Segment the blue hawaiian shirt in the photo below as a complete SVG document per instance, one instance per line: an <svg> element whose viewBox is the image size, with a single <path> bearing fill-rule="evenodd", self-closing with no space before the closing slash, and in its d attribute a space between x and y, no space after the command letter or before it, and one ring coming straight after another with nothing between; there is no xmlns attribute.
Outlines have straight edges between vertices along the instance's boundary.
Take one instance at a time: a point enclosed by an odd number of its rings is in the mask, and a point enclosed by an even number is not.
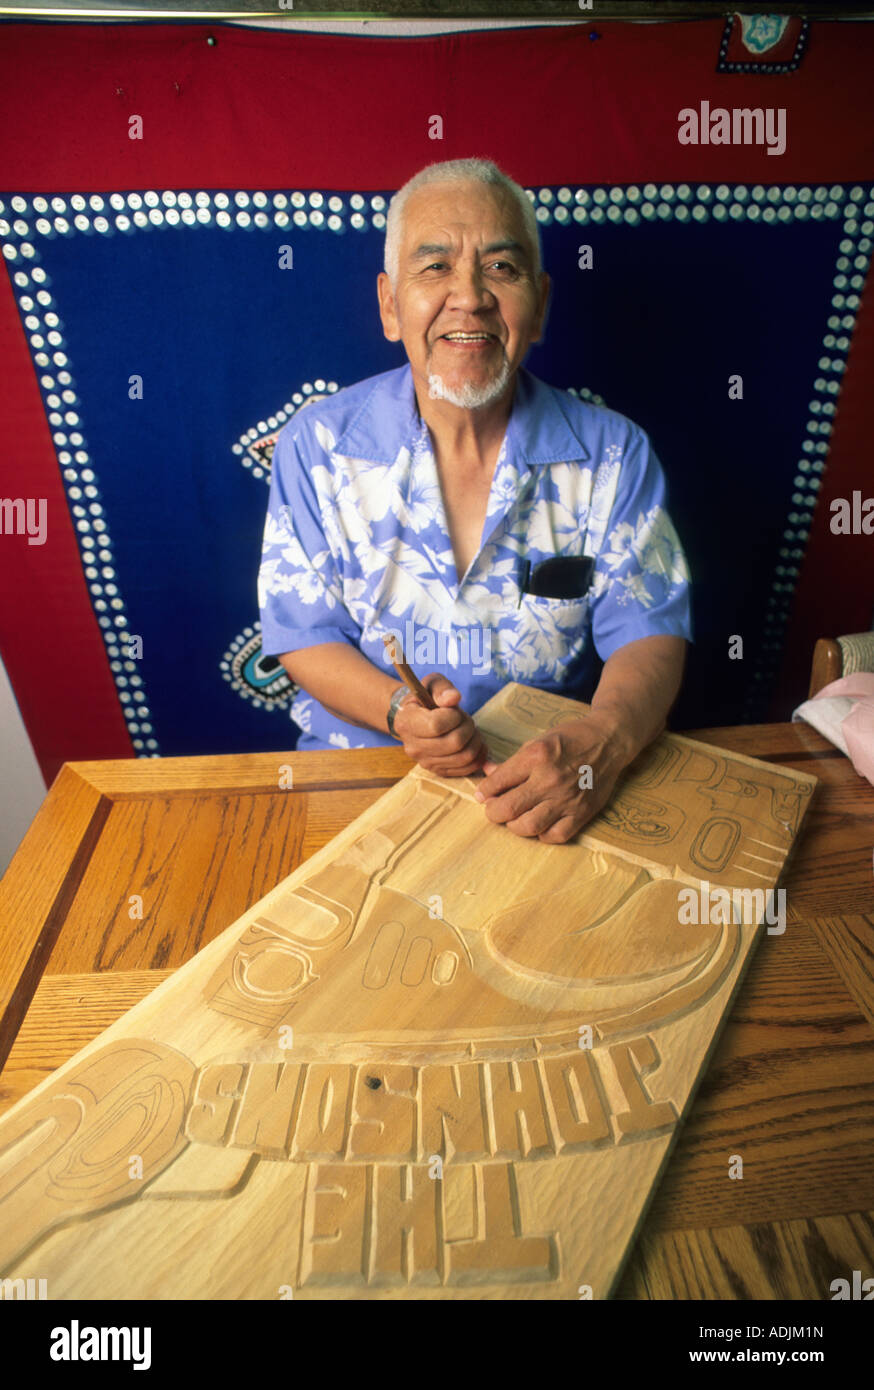
<svg viewBox="0 0 874 1390"><path fill-rule="evenodd" d="M459 583L429 432L419 413L409 364L312 402L281 429L275 447L258 585L263 654L279 655L327 642L347 642L393 676L383 639L389 633L399 637L407 660L420 675L440 670L461 690L463 708L471 713L511 680L580 699L594 677L594 654L605 661L619 647L647 635L668 634L691 638L688 567L665 505L665 477L645 432L623 415L550 386L520 367L510 417L495 469L479 550ZM290 715L301 731L299 749L392 745L389 734L357 727L337 718L301 689L293 701ZM591 556L595 565L587 593L573 599L537 597L523 591L525 567L556 556Z"/></svg>

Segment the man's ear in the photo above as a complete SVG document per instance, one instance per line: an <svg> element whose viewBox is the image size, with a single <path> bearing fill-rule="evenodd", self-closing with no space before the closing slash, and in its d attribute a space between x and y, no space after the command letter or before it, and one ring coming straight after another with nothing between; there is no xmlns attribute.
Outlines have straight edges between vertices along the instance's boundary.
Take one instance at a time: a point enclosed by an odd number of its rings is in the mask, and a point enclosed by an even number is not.
<svg viewBox="0 0 874 1390"><path fill-rule="evenodd" d="M380 272L377 279L377 288L379 304L379 309L384 335L390 341L400 341L401 333L393 291L388 275L384 272Z"/></svg>
<svg viewBox="0 0 874 1390"><path fill-rule="evenodd" d="M542 341L544 335L550 300L551 296L552 284L550 277L546 272L541 272L538 285L539 301L536 333L530 340L535 343Z"/></svg>

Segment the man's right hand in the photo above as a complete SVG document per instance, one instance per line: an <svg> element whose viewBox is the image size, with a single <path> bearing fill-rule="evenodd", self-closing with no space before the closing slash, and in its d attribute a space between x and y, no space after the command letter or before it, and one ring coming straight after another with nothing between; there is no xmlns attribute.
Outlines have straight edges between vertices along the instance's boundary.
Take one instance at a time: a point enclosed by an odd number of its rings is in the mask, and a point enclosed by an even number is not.
<svg viewBox="0 0 874 1390"><path fill-rule="evenodd" d="M460 707L461 693L446 677L433 672L421 681L437 704L436 710L426 710L412 694L401 703L394 721L395 733L408 757L427 770L444 777L464 777L481 770L488 755L486 746L473 721Z"/></svg>

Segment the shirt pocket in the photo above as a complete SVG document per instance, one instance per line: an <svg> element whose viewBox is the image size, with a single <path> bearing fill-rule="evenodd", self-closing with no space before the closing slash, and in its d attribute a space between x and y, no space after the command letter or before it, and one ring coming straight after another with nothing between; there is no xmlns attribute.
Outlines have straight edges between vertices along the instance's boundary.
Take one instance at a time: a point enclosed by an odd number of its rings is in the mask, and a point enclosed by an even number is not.
<svg viewBox="0 0 874 1390"><path fill-rule="evenodd" d="M556 646L564 651L578 650L588 637L590 600L588 594L578 598L560 599L523 594L518 612L521 627L533 635L550 636Z"/></svg>
<svg viewBox="0 0 874 1390"><path fill-rule="evenodd" d="M577 619L584 621L588 614L589 604L589 592L579 598L562 599L524 594L521 597L520 611L527 612L536 617L553 618L563 626Z"/></svg>
<svg viewBox="0 0 874 1390"><path fill-rule="evenodd" d="M507 627L501 648L508 677L523 683L536 684L546 681L562 681L570 669L583 660L590 643L589 596L572 599L556 599L523 594L513 620Z"/></svg>

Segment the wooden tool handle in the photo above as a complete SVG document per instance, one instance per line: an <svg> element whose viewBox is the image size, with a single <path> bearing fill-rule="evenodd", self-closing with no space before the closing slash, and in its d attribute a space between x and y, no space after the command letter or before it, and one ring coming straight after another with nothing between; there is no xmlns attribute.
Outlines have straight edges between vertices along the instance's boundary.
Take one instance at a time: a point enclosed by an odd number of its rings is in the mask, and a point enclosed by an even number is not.
<svg viewBox="0 0 874 1390"><path fill-rule="evenodd" d="M391 647L391 655L392 663L401 678L427 709L437 709L436 703L428 691L405 661L403 651L399 641L390 635L383 638L386 648Z"/></svg>

